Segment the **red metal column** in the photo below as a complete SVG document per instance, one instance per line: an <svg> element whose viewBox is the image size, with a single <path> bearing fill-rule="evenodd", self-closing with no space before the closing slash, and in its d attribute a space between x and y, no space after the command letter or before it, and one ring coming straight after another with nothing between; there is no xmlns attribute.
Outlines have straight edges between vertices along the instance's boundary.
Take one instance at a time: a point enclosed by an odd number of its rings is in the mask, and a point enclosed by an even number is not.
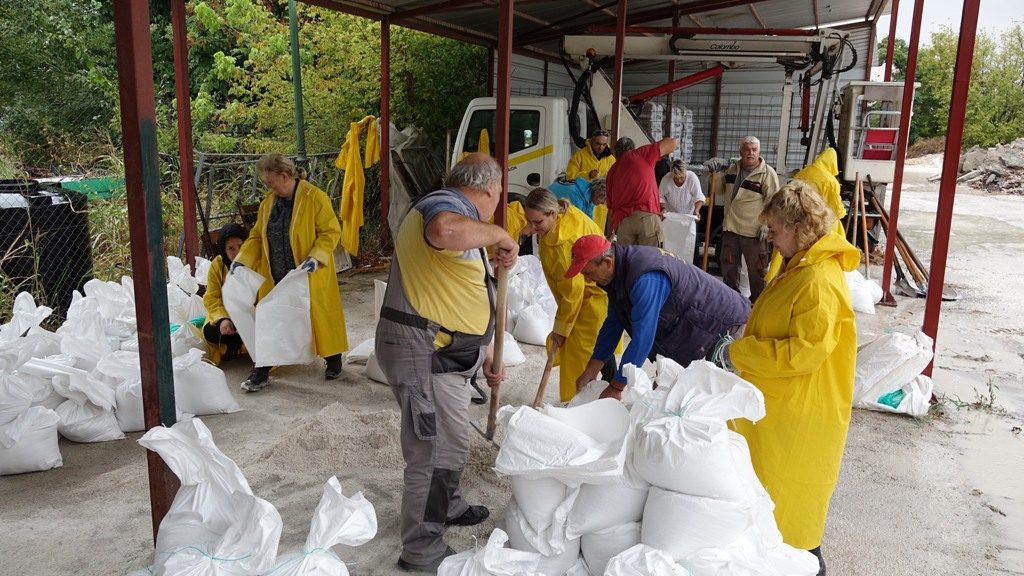
<svg viewBox="0 0 1024 576"><path fill-rule="evenodd" d="M619 121L619 112L622 88L624 41L626 22L626 8L627 0L618 0L616 32L615 67L613 82L612 125L609 127L611 135L610 142L613 148L618 139Z"/></svg>
<svg viewBox="0 0 1024 576"><path fill-rule="evenodd" d="M663 136L668 137L672 136L671 131L672 108L674 104L674 93L670 90L666 96L665 113L662 125ZM669 60L668 71L668 84L672 84L675 80L676 66L676 60ZM672 24L674 28L679 26L680 15L678 9L673 15Z"/></svg>
<svg viewBox="0 0 1024 576"><path fill-rule="evenodd" d="M157 149L152 57L148 3L131 0L115 0L113 6L128 210L145 423L146 429L175 423L175 412L166 285L162 244L162 224L159 171ZM154 538L177 490L178 481L155 452L147 451Z"/></svg>
<svg viewBox="0 0 1024 576"><path fill-rule="evenodd" d="M549 62L545 60L543 64L543 96L548 96L548 91L549 69Z"/></svg>
<svg viewBox="0 0 1024 576"><path fill-rule="evenodd" d="M891 0L892 9L891 7L890 23L887 44L884 81L890 82L892 77L892 71L893 59L898 12L900 0Z"/></svg>
<svg viewBox="0 0 1024 576"><path fill-rule="evenodd" d="M643 92L630 97L630 102L637 102L649 99L667 92L671 95L672 92L723 74L726 68L720 64L666 84ZM670 61L670 68L675 63Z"/></svg>
<svg viewBox="0 0 1024 576"><path fill-rule="evenodd" d="M947 129L938 207L936 219L927 296L923 326L923 331L933 339L933 353L936 344L945 273L958 172L959 158L963 140L963 129L967 104L977 28L980 0L964 0L963 8ZM931 377L934 363L934 358L923 373Z"/></svg>
<svg viewBox="0 0 1024 576"><path fill-rule="evenodd" d="M890 210L882 277L883 302L890 303L896 302L891 293L891 280L899 211L899 205L909 133L914 91L914 84L924 0L914 0L914 7L910 43L908 49L908 57L897 144L896 164L890 199Z"/></svg>
<svg viewBox="0 0 1024 576"><path fill-rule="evenodd" d="M487 97L495 97L495 90L494 86L495 80L495 49L493 45L488 47L487 74Z"/></svg>
<svg viewBox="0 0 1024 576"><path fill-rule="evenodd" d="M173 48L174 59L179 155L184 245L186 260L193 273L195 272L195 258L198 254L198 235L196 202L197 196L195 192L189 81L187 36L185 8L185 0L172 0L171 5Z"/></svg>
<svg viewBox="0 0 1024 576"><path fill-rule="evenodd" d="M381 77L380 128L381 163L380 168L381 238L383 246L389 242L390 230L388 221L390 197L390 165L391 161L390 146L390 19L385 15L381 20Z"/></svg>
<svg viewBox="0 0 1024 576"><path fill-rule="evenodd" d="M495 146L495 159L503 168L501 187L502 191L494 216L494 223L505 228L507 223L508 167L508 149L510 122L511 74L513 16L514 0L500 0L499 12L498 46L497 50L498 70L496 89Z"/></svg>

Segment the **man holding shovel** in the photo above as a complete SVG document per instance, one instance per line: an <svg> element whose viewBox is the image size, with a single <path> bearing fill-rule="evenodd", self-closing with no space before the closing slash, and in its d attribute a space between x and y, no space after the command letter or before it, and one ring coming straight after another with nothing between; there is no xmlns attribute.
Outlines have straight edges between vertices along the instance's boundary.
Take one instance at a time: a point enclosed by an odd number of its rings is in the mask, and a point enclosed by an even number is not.
<svg viewBox="0 0 1024 576"><path fill-rule="evenodd" d="M598 335L592 356L583 374L577 381L577 391L596 378L604 365L611 357L624 329L632 338L622 357L620 368L600 396L620 399L625 386L621 366L630 363L641 367L645 359L661 354L686 367L692 361L707 357L722 335L741 335L751 309L750 302L737 292L693 265L678 259L670 253L655 247L613 245L601 235L582 236L572 247L572 262L565 277L581 274L586 281L595 283L609 294L609 311Z"/></svg>
<svg viewBox="0 0 1024 576"><path fill-rule="evenodd" d="M495 326L495 291L488 269L486 247L493 247L497 264L508 269L515 265L519 246L502 227L487 223L500 200L502 169L493 158L477 153L468 155L450 172L445 188L426 195L413 205L395 237L395 254L376 332L376 355L402 412L401 443L406 464L400 523L403 548L397 566L406 571L435 573L443 558L455 553L442 539L446 525L476 525L490 516L486 506L469 505L462 497L459 482L469 453L469 379L481 366L488 383L492 387L504 380L504 369L494 372L490 344Z"/></svg>

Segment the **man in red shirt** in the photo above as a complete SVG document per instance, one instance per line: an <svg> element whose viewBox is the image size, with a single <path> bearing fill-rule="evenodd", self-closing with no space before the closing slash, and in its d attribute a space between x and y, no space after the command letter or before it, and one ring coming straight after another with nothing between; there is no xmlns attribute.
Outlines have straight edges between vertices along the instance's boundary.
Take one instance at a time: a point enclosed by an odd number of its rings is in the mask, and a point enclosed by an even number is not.
<svg viewBox="0 0 1024 576"><path fill-rule="evenodd" d="M606 179L607 201L611 229L620 245L643 245L661 247L664 242L661 220L660 196L654 172L655 165L661 158L679 146L679 140L670 137L636 149L633 140L624 136L616 141L615 150L616 161L609 171Z"/></svg>

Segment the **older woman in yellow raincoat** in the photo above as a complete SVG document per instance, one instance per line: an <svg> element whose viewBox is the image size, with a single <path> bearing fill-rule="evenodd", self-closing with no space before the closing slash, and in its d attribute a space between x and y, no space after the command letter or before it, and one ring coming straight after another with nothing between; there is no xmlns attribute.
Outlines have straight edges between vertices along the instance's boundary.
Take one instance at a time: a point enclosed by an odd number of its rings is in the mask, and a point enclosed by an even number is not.
<svg viewBox="0 0 1024 576"><path fill-rule="evenodd" d="M553 330L549 338L549 345L557 345L556 365L560 365L559 380L560 400L564 402L572 399L576 392L576 380L584 371L590 359L597 336L608 312L608 294L594 283L585 281L581 274L567 280L564 276L572 261L572 247L576 240L583 236L603 233L589 217L566 200L557 198L546 188L536 188L527 197L524 210L528 227L526 233L536 232L539 236L539 256L546 279L557 304Z"/></svg>
<svg viewBox="0 0 1024 576"><path fill-rule="evenodd" d="M257 295L262 298L293 268L302 268L309 271L310 313L316 353L326 360L325 378L331 380L339 377L342 369L342 355L348 348L344 316L336 275L333 253L341 235L340 225L327 194L307 181L305 170L297 167L290 159L280 154L267 154L260 159L257 166L261 178L272 191L260 204L257 221L235 260L237 264L249 267L266 278ZM246 391L257 391L268 384L269 368L255 368L242 386Z"/></svg>
<svg viewBox="0 0 1024 576"><path fill-rule="evenodd" d="M845 214L845 207L841 198L841 184L837 178L838 172L837 154L835 148L827 148L809 165L799 171L794 175L794 179L808 182L814 186L830 209L836 214L836 220L832 230L845 237L845 231L842 224L842 218ZM765 281L769 281L777 275L782 266L783 259L776 248L773 253Z"/></svg>
<svg viewBox="0 0 1024 576"><path fill-rule="evenodd" d="M851 414L857 344L855 320L844 272L855 269L860 261L858 250L832 228L836 217L811 184L796 179L774 194L760 213L771 240L784 260L780 274L770 282L754 305L743 336L723 348L723 364L754 384L764 395L766 416L755 424L739 419L733 425L747 439L754 468L775 504L775 517L786 544L815 553L824 572L820 549L829 502L837 482Z"/></svg>

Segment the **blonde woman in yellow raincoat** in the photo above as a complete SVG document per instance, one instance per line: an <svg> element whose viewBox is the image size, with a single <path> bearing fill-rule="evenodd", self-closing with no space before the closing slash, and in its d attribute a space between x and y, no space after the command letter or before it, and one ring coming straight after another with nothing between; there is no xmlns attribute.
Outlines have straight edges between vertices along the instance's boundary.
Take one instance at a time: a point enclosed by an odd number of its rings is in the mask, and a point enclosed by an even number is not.
<svg viewBox="0 0 1024 576"><path fill-rule="evenodd" d="M809 165L797 172L794 176L794 180L801 180L812 184L835 214L836 221L832 229L836 232L845 237L842 219L845 214L845 207L841 198L841 184L837 178L838 172L837 154L835 148L827 148ZM776 248L773 253L765 281L769 281L777 275L782 266L783 259Z"/></svg>
<svg viewBox="0 0 1024 576"><path fill-rule="evenodd" d="M766 416L755 424L738 419L735 428L748 440L753 467L775 504L774 514L785 543L817 555L823 575L825 566L820 549L829 502L837 482L851 414L857 344L855 320L844 272L854 270L860 262L858 250L832 228L836 217L811 184L794 179L773 196L761 211L761 220L768 228L769 239L783 257L783 268L755 302L743 336L730 344L721 345L723 364L759 388L764 393Z"/></svg>
<svg viewBox="0 0 1024 576"><path fill-rule="evenodd" d="M524 208L527 224L526 233L536 232L539 236L539 256L546 279L557 303L554 325L548 345L557 344L556 365L560 366L559 386L560 400L564 402L572 399L576 392L576 380L584 371L590 359L597 336L608 312L608 294L594 283L585 281L581 274L567 280L564 276L572 261L572 245L583 236L594 234L603 235L603 231L584 213L571 205L567 199L557 199L552 192L544 188L536 188L527 197Z"/></svg>
<svg viewBox="0 0 1024 576"><path fill-rule="evenodd" d="M280 154L267 154L260 158L257 167L261 178L271 191L260 204L257 220L233 264L249 267L266 278L257 295L262 298L292 269L301 268L310 273L309 280L312 329L316 353L326 361L325 379L331 380L339 377L342 369L342 354L348 347L344 316L336 275L333 253L341 235L340 224L326 193L307 181L305 169L296 167L292 160ZM266 386L269 380L269 367L254 368L241 388L256 392Z"/></svg>

